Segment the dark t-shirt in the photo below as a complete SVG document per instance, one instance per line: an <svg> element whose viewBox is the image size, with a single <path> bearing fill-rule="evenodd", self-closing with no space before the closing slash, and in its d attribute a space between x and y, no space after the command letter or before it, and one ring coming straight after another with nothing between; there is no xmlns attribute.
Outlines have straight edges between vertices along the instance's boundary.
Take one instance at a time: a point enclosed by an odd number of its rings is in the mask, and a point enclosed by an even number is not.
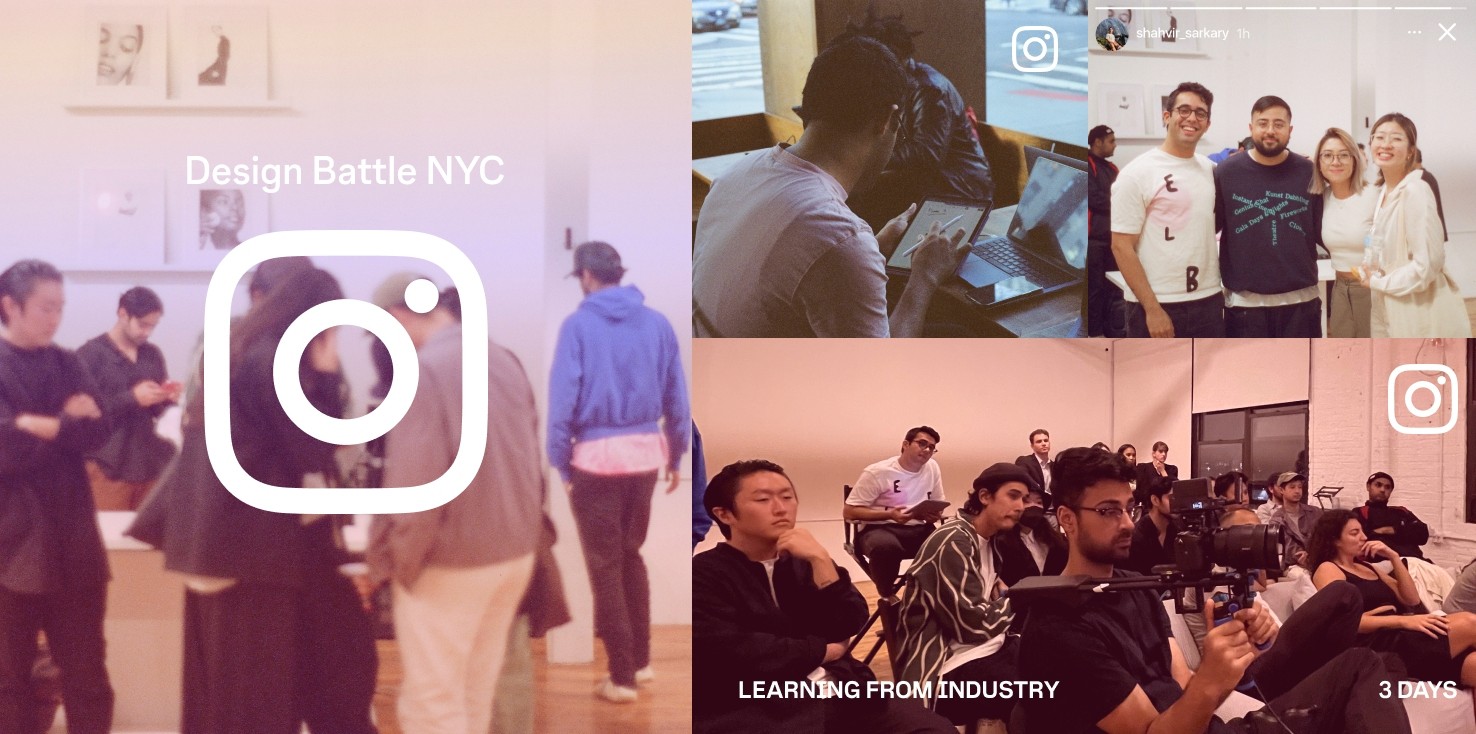
<svg viewBox="0 0 1476 734"><path fill-rule="evenodd" d="M1162 544L1158 539L1158 529L1149 515L1145 515L1136 523L1132 537L1129 560L1124 566L1133 571L1145 574L1151 573L1153 566L1173 563L1173 544L1179 528L1171 521Z"/></svg>
<svg viewBox="0 0 1476 734"><path fill-rule="evenodd" d="M1321 240L1322 198L1308 192L1313 170L1311 160L1292 152L1282 163L1269 166L1256 162L1250 154L1232 156L1215 168L1216 229L1221 233L1220 257L1223 283L1228 290L1277 295L1317 284L1316 246Z"/></svg>
<svg viewBox="0 0 1476 734"><path fill-rule="evenodd" d="M1053 698L1025 700L1028 734L1065 734L1100 731L1095 724L1114 710L1140 685L1159 712L1168 709L1183 692L1172 676L1170 646L1173 640L1168 617L1156 593L1148 590L1100 594L1076 609L1044 601L1031 608L1020 648L1021 679L1036 681L1060 681ZM1131 572L1116 569L1114 577L1138 576Z"/></svg>

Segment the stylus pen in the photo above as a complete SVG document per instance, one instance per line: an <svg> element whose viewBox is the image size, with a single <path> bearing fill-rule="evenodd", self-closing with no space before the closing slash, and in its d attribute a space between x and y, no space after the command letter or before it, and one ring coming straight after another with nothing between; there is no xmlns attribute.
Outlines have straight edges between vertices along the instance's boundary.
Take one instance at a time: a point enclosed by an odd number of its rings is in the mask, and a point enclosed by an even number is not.
<svg viewBox="0 0 1476 734"><path fill-rule="evenodd" d="M921 245L927 235L919 235L918 242L902 254L902 258L910 257ZM960 220L965 215L961 214L942 225L939 231L946 231L951 226Z"/></svg>

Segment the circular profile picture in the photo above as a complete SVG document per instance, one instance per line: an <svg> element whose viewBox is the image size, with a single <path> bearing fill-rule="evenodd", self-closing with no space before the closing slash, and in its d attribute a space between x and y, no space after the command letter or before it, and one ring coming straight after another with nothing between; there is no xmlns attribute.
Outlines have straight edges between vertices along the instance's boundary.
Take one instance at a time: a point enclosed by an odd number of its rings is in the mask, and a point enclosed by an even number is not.
<svg viewBox="0 0 1476 734"><path fill-rule="evenodd" d="M1110 17L1103 20L1097 25L1095 33L1096 42L1103 48L1110 51L1118 51L1126 47L1128 40L1128 33L1127 28L1123 21L1116 17Z"/></svg>

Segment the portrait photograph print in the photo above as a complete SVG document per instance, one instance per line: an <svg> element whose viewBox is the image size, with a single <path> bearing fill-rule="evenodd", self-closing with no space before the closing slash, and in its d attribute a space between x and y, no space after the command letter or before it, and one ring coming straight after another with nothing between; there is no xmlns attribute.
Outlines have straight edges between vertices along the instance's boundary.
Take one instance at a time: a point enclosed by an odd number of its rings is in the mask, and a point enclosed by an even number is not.
<svg viewBox="0 0 1476 734"><path fill-rule="evenodd" d="M168 23L166 11L161 7L88 7L80 26L77 49L79 94L83 101L102 104L115 103L123 105L164 101L167 94Z"/></svg>
<svg viewBox="0 0 1476 734"><path fill-rule="evenodd" d="M201 102L249 103L266 101L268 97L268 16L266 7L245 7L229 6L215 7L197 6L182 9L175 25L177 40L175 59L171 62L177 98Z"/></svg>
<svg viewBox="0 0 1476 734"><path fill-rule="evenodd" d="M254 236L270 231L268 215L269 196L257 188L218 187L214 188L188 188L180 198L179 210L192 224L178 237L170 238L169 263L187 268L196 267L211 269L234 247Z"/></svg>

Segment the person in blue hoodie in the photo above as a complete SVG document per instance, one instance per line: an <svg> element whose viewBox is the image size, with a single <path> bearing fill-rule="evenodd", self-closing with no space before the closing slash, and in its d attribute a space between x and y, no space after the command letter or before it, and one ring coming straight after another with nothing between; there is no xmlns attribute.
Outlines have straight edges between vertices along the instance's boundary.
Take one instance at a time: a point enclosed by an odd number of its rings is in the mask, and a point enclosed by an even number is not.
<svg viewBox="0 0 1476 734"><path fill-rule="evenodd" d="M639 553L649 526L653 493L659 473L665 469L668 494L678 489L680 461L690 441L691 417L678 340L667 318L643 304L644 296L635 286L619 284L625 273L619 253L607 242L584 242L575 250L572 277L577 277L586 298L561 327L550 379L548 450L550 465L563 476L579 532L594 597L596 634L604 641L610 674L595 690L596 697L619 704L636 701L636 685L655 679L650 664L650 595L647 571Z"/></svg>

